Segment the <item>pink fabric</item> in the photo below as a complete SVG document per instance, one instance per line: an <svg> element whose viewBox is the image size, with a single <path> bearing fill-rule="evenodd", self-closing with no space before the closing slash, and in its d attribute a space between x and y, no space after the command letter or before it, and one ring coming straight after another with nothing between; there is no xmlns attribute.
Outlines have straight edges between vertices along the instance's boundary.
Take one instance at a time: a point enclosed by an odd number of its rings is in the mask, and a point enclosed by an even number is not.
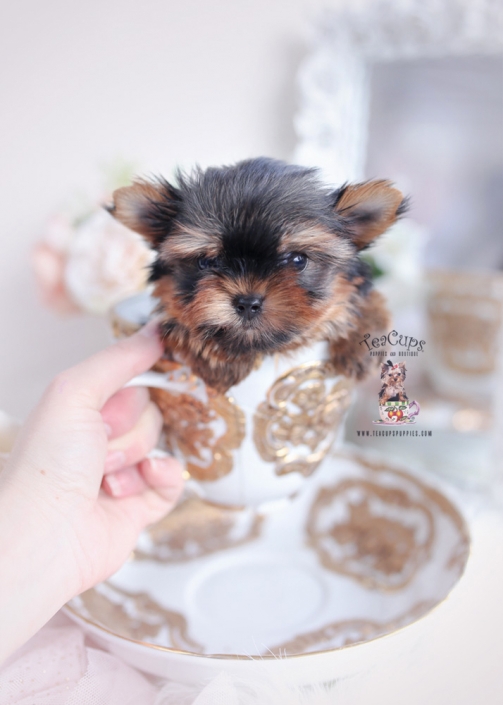
<svg viewBox="0 0 503 705"><path fill-rule="evenodd" d="M60 615L6 661L0 672L0 705L153 705L161 688L156 686L145 677L113 656L87 642L82 631Z"/></svg>
<svg viewBox="0 0 503 705"><path fill-rule="evenodd" d="M173 682L161 682L140 673L117 658L92 644L79 627L63 615L58 615L0 668L0 705L284 705L333 705L332 694L323 688L312 688L307 692L300 689L291 689L284 680L272 681L265 672L247 681L240 679L235 681L223 671L203 687L195 688Z"/></svg>
<svg viewBox="0 0 503 705"><path fill-rule="evenodd" d="M233 685L224 673L202 688L192 688L183 684L152 679L129 666L113 655L94 645L78 626L62 614L58 614L51 622L6 661L0 670L0 705L238 705L240 701Z"/></svg>

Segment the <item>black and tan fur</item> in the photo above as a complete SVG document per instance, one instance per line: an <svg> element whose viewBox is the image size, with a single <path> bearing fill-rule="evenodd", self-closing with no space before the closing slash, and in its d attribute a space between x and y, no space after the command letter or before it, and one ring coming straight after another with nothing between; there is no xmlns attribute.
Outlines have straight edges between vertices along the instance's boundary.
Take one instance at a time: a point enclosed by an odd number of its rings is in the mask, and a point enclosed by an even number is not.
<svg viewBox="0 0 503 705"><path fill-rule="evenodd" d="M164 180L140 181L116 191L110 211L122 223L142 235L158 253L150 274L165 318L162 328L167 355L184 359L206 383L221 393L247 376L260 356L287 352L322 339L329 340L332 362L340 372L362 379L372 361L359 344L365 333L378 333L388 326L388 316L382 297L372 289L369 267L357 256L394 222L405 209L403 196L386 181L372 181L331 190L320 184L315 170L260 157L221 168L197 169L190 175L178 174L176 187Z"/></svg>

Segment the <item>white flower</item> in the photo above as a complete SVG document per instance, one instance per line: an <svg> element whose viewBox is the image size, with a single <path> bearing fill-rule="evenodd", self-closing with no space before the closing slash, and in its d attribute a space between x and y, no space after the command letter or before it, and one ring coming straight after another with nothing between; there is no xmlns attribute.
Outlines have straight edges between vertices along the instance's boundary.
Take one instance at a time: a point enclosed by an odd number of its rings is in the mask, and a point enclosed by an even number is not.
<svg viewBox="0 0 503 705"><path fill-rule="evenodd" d="M423 260L424 249L427 241L427 230L409 218L398 222L376 242L369 252L379 268L388 276L398 280L411 281L416 281L421 277L424 265Z"/></svg>
<svg viewBox="0 0 503 705"><path fill-rule="evenodd" d="M68 247L64 278L66 286L71 296L80 307L89 313L104 314L117 302L146 288L148 276L148 268L154 258L154 253L147 246L141 237L115 220L106 212L102 210L92 215L76 227L74 235Z"/></svg>
<svg viewBox="0 0 503 705"><path fill-rule="evenodd" d="M422 292L424 269L424 253L428 238L427 230L423 227L410 219L397 222L368 252L377 267L384 275L375 280L375 285L385 296L392 306L404 307L415 303L420 299Z"/></svg>

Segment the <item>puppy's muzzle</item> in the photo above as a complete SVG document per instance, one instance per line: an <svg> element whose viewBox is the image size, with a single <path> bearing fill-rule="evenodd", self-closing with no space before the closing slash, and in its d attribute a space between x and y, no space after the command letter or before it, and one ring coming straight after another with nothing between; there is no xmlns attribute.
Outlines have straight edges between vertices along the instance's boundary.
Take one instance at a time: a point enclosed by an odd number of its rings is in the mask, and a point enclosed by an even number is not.
<svg viewBox="0 0 503 705"><path fill-rule="evenodd" d="M249 321L258 316L262 312L263 297L253 294L248 295L243 295L237 296L234 300L234 306L236 311L241 318L246 321Z"/></svg>

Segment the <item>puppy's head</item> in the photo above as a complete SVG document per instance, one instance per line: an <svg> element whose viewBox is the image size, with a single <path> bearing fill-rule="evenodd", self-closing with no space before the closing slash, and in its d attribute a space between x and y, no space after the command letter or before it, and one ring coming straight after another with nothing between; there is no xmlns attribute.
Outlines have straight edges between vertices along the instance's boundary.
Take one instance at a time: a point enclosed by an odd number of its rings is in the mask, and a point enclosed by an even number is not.
<svg viewBox="0 0 503 705"><path fill-rule="evenodd" d="M250 351L267 353L286 347L307 334L328 316L344 315L356 286L366 287L368 278L365 267L356 255L394 222L404 208L403 196L385 180L345 186L335 191L325 188L318 180L314 170L264 158L241 162L233 166L194 171L191 175L177 174L178 184L173 186L163 179L138 182L114 192L113 215L124 224L142 235L158 253L150 275L169 321L175 321L189 329L193 339L202 342L211 340L230 354L238 355Z"/></svg>
<svg viewBox="0 0 503 705"><path fill-rule="evenodd" d="M406 376L406 370L405 363L401 362L393 365L390 360L381 365L381 378L386 385L396 387L403 386Z"/></svg>

